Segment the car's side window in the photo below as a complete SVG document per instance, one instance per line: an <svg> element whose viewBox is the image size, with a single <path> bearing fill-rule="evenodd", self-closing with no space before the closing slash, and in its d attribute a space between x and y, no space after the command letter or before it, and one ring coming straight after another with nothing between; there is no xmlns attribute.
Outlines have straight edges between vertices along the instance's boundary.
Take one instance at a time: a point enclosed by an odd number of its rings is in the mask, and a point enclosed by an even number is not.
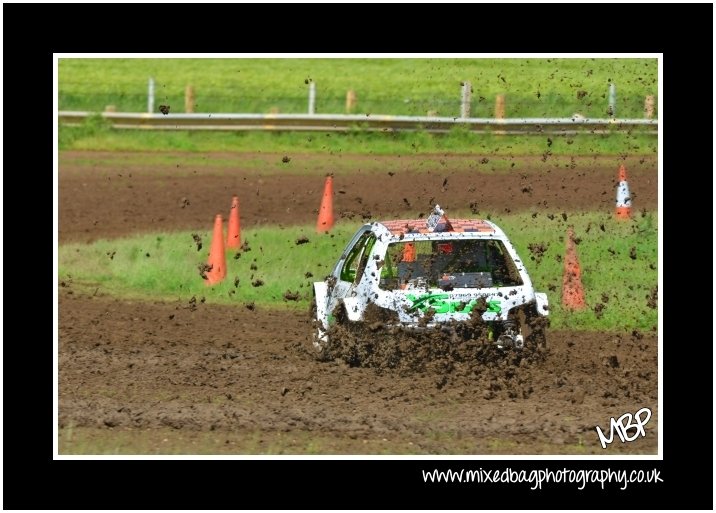
<svg viewBox="0 0 716 513"><path fill-rule="evenodd" d="M522 280L514 263L504 247L499 241L489 241L488 246L489 258L492 269L493 277L498 285L503 286L514 286L523 285Z"/></svg>
<svg viewBox="0 0 716 513"><path fill-rule="evenodd" d="M356 283L360 281L368 261L368 258L376 239L375 235L370 232L366 232L358 241L351 250L347 258L341 271L341 280Z"/></svg>

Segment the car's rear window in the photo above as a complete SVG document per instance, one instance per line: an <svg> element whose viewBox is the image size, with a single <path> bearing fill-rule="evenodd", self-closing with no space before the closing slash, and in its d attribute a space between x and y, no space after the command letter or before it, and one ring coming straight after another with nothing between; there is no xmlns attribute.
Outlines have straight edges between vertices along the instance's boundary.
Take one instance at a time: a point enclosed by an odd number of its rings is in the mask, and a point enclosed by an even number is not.
<svg viewBox="0 0 716 513"><path fill-rule="evenodd" d="M522 280L512 259L500 240L464 240L438 241L398 242L389 245L381 270L381 288L389 290L431 287L439 287L447 290L457 288L476 288L514 286L523 285Z"/></svg>

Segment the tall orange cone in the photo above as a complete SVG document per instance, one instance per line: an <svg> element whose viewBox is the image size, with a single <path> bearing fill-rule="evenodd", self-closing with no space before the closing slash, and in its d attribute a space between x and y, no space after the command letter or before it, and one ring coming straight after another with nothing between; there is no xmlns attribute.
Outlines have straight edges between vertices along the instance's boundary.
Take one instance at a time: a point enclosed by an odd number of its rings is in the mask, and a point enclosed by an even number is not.
<svg viewBox="0 0 716 513"><path fill-rule="evenodd" d="M320 233L329 231L334 225L333 207L332 203L333 193L333 181L332 176L328 175L326 178L323 195L319 211L317 223L316 227L316 231Z"/></svg>
<svg viewBox="0 0 716 513"><path fill-rule="evenodd" d="M629 219L631 216L631 200L629 188L626 175L626 169L623 164L619 166L618 178L618 182L616 200L616 217L619 219Z"/></svg>
<svg viewBox="0 0 716 513"><path fill-rule="evenodd" d="M415 243L409 242L404 244L402 256L402 262L416 262L416 256Z"/></svg>
<svg viewBox="0 0 716 513"><path fill-rule="evenodd" d="M210 251L207 263L210 267L206 272L206 285L214 285L221 282L226 277L226 257L224 248L223 227L223 222L221 214L217 214L214 223L214 227Z"/></svg>
<svg viewBox="0 0 716 513"><path fill-rule="evenodd" d="M572 310L581 310L586 308L583 285L581 279L581 270L576 250L576 246L574 240L574 231L570 225L567 232L566 251L564 261L565 262L563 279L562 300L563 307Z"/></svg>
<svg viewBox="0 0 716 513"><path fill-rule="evenodd" d="M226 247L230 249L237 249L241 246L240 233L239 201L238 196L234 195L232 198L232 202L229 220Z"/></svg>

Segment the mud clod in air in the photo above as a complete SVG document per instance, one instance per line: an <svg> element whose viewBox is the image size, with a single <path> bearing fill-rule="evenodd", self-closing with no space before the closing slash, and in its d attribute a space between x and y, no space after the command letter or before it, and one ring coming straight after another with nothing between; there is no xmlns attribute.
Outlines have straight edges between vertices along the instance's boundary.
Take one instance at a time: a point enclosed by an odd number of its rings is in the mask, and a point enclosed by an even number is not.
<svg viewBox="0 0 716 513"><path fill-rule="evenodd" d="M298 301L301 297L299 291L293 292L290 290L288 290L284 292L283 297L285 300L290 301Z"/></svg>
<svg viewBox="0 0 716 513"><path fill-rule="evenodd" d="M202 240L201 236L195 233L192 233L191 235L194 242L195 242L197 249L199 252L202 248Z"/></svg>
<svg viewBox="0 0 716 513"><path fill-rule="evenodd" d="M528 243L528 249L531 255L530 258L538 264L541 263L542 259L544 256L550 244L540 243Z"/></svg>
<svg viewBox="0 0 716 513"><path fill-rule="evenodd" d="M597 303L593 308L593 310L597 319L601 319L603 315L603 312L605 308L605 305L601 303Z"/></svg>
<svg viewBox="0 0 716 513"><path fill-rule="evenodd" d="M199 275L203 278L201 279L207 280L208 278L205 274L213 269L213 265L203 263L198 265Z"/></svg>

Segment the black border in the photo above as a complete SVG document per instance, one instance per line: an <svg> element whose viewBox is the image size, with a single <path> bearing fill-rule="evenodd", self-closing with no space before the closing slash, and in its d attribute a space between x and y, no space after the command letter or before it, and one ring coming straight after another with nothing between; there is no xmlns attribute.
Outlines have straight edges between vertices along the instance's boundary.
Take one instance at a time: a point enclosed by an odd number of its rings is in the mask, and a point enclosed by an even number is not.
<svg viewBox="0 0 716 513"><path fill-rule="evenodd" d="M712 345L702 334L700 311L684 322L684 310L697 309L709 291L694 291L677 264L680 249L699 219L700 192L705 191L714 165L701 155L712 153L711 127L701 120L711 120L708 102L698 100L713 91L710 65L712 61L712 8L701 5L508 5L352 4L348 5L108 4L32 4L4 4L4 113L6 142L4 156L5 271L4 379L4 508L15 509L325 509L479 509L712 508L712 480L706 462L713 417L703 403L712 404ZM52 354L48 349L52 334L51 312L48 297L56 286L51 272L51 182L43 174L52 168L52 129L54 118L51 96L52 52L297 52L664 52L664 92L669 96L659 117L665 121L663 233L664 290L659 291L664 305L664 461L468 461L52 461ZM425 485L419 471L424 468L462 468L477 468L659 468L665 482L658 486L631 486L626 490L555 486L531 493L526 486ZM252 31L269 26L276 37L266 38ZM687 39L678 39L675 29L689 33Z"/></svg>

